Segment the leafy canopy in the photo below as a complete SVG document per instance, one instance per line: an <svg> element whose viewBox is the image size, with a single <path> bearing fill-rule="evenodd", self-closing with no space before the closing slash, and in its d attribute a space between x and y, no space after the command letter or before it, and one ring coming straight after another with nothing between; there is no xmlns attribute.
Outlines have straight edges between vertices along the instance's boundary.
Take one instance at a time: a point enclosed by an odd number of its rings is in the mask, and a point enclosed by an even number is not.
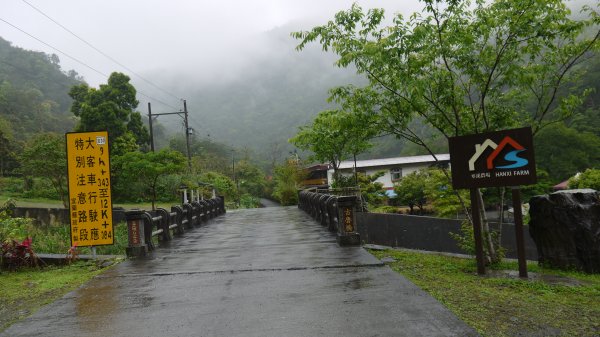
<svg viewBox="0 0 600 337"><path fill-rule="evenodd" d="M298 187L301 181L305 178L306 174L300 167L300 163L296 160L285 160L282 164L275 167L274 178L275 185L273 189L273 197L279 201L283 206L297 204L298 200Z"/></svg>
<svg viewBox="0 0 600 337"><path fill-rule="evenodd" d="M535 138L535 149L536 161L541 169L546 170L552 180L560 182L565 180L579 172L591 167L600 167L600 138L594 134L589 132L581 132L571 128L566 127L563 123L559 123L550 128L545 129L538 133Z"/></svg>
<svg viewBox="0 0 600 337"><path fill-rule="evenodd" d="M318 41L325 50L331 50L340 56L336 64L341 67L353 66L368 78L368 85L361 87L349 85L333 89L330 97L348 111L377 115L380 129L423 146L427 143L408 128L410 121L418 116L446 137L496 130L532 124L534 132L555 121L568 117L588 92L571 93L558 97L558 90L577 75L575 66L598 46L599 31L596 26L590 38L582 36L586 29L600 23L599 15L588 6L583 9L589 18L578 21L571 18L569 10L561 0L540 0L452 1L423 0L423 12L416 12L407 19L399 14L394 15L392 26L382 27L385 12L381 9L362 10L356 3L349 10L337 13L332 21L308 31L292 33L294 37L301 40L297 48L302 50L309 42ZM533 107L525 108L525 103L534 102Z"/></svg>
<svg viewBox="0 0 600 337"><path fill-rule="evenodd" d="M75 131L96 131L107 130L112 153L116 155L121 153L115 153L113 145L120 137L133 138L139 147L148 143L148 131L142 123L140 113L133 111L139 103L136 99L136 90L129 82L131 78L121 73L115 72L110 75L107 84L100 85L99 89L91 88L86 84L82 84L72 87L69 94L73 100L71 111L80 119Z"/></svg>
<svg viewBox="0 0 600 337"><path fill-rule="evenodd" d="M402 177L400 181L394 185L394 191L397 196L397 200L403 205L409 206L411 215L412 213L413 215L415 206L419 207L421 214L426 201L426 196L425 192L426 182L428 178L428 170L419 170Z"/></svg>
<svg viewBox="0 0 600 337"><path fill-rule="evenodd" d="M60 197L65 207L67 207L66 185L67 181L67 163L65 141L64 136L52 133L44 133L33 137L26 145L21 156L22 169L24 174L43 178L49 181Z"/></svg>
<svg viewBox="0 0 600 337"><path fill-rule="evenodd" d="M119 167L118 179L130 183L137 183L142 184L150 195L152 200L152 208L154 209L155 202L157 198L157 185L159 178L171 174L181 173L185 168L186 159L181 153L172 150L164 149L158 152L150 152L144 153L137 151L125 153L124 155L116 157L115 167Z"/></svg>
<svg viewBox="0 0 600 337"><path fill-rule="evenodd" d="M337 172L340 162L351 155L360 153L372 146L367 140L372 137L372 130L365 127L365 120L359 116L345 111L333 110L327 110L318 114L318 115L310 126L301 127L299 132L290 140L291 143L304 150L309 150L314 153L313 158L321 162L327 162L331 164L335 172Z"/></svg>
<svg viewBox="0 0 600 337"><path fill-rule="evenodd" d="M569 188L590 188L600 192L600 169L588 169L580 174L570 179L568 184Z"/></svg>

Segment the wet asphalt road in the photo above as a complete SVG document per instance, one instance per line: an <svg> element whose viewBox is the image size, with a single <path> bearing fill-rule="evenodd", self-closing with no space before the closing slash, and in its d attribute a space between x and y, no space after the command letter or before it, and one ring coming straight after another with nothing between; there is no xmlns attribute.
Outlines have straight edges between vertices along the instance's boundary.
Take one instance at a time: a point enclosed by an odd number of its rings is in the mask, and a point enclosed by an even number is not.
<svg viewBox="0 0 600 337"><path fill-rule="evenodd" d="M290 336L468 336L477 334L431 297L401 276L395 273L360 247L342 248L337 246L333 235L295 207L277 207L231 212L185 234L171 242L169 247L158 248L150 259L126 261L59 300L43 308L34 315L4 331L0 336Z"/></svg>

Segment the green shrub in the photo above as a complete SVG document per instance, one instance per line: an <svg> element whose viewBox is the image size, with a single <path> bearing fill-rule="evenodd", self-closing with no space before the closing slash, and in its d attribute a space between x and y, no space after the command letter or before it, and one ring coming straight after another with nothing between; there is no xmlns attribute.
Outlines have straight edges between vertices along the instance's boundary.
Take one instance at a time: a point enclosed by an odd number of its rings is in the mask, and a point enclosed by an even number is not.
<svg viewBox="0 0 600 337"><path fill-rule="evenodd" d="M25 190L22 195L25 198L40 198L56 200L60 200L60 197L58 193L54 188L49 180L45 179L35 178L32 181L32 185L30 189Z"/></svg>
<svg viewBox="0 0 600 337"><path fill-rule="evenodd" d="M20 242L28 237L32 238L32 247L35 252L40 253L66 254L70 247L70 229L69 225L44 226L44 227L35 226L32 219L26 218L11 218L4 212L0 212L0 242L7 242L13 240ZM105 255L124 255L128 242L127 224L123 223L119 223L114 226L114 235L115 241L114 245L101 246L97 247L97 254ZM91 251L89 247L80 247L79 249L81 254L89 254Z"/></svg>
<svg viewBox="0 0 600 337"><path fill-rule="evenodd" d="M4 194L11 196L21 196L24 191L24 183L23 178L15 177L0 177L0 191Z"/></svg>
<svg viewBox="0 0 600 337"><path fill-rule="evenodd" d="M256 208L260 207L260 199L249 194L243 194L240 198L240 208Z"/></svg>
<svg viewBox="0 0 600 337"><path fill-rule="evenodd" d="M398 208L394 206L380 206L369 211L372 213L398 213Z"/></svg>

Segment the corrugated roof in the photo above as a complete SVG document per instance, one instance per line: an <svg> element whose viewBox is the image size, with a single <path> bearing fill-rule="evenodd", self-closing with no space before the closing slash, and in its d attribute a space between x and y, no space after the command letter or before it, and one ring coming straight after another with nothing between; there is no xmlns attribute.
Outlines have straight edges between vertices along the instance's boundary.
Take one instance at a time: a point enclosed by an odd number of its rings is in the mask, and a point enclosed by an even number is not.
<svg viewBox="0 0 600 337"><path fill-rule="evenodd" d="M357 168L362 168L383 166L404 165L408 164L425 163L431 163L435 162L434 156L428 155L422 155L421 156L417 156L399 157L378 159L364 160L357 160L356 164ZM354 167L354 161L342 161L339 166L340 169L348 169ZM436 158L440 161L450 161L450 154L435 154Z"/></svg>

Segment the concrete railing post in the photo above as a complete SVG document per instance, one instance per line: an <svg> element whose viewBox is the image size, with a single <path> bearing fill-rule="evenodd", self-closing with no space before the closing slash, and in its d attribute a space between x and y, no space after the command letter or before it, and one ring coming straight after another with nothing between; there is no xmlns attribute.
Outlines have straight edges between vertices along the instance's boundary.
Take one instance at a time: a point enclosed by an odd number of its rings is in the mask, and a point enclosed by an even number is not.
<svg viewBox="0 0 600 337"><path fill-rule="evenodd" d="M337 230L337 222L338 220L337 215L338 217L337 210L337 197L335 196L330 196L326 201L327 216L328 218L327 222L328 228L329 231L333 232Z"/></svg>
<svg viewBox="0 0 600 337"><path fill-rule="evenodd" d="M187 203L182 205L184 210L185 210L185 217L187 218L187 222L185 226L186 229L190 229L194 228L194 219L193 208L189 203L188 205Z"/></svg>
<svg viewBox="0 0 600 337"><path fill-rule="evenodd" d="M202 205L199 203L195 201L191 203L193 208L194 214L195 218L196 216L196 221L195 225L200 226L201 226L203 220L201 216L202 212Z"/></svg>
<svg viewBox="0 0 600 337"><path fill-rule="evenodd" d="M204 222L208 221L209 205L208 201L207 200L203 200L200 202L202 206L202 214L201 216Z"/></svg>
<svg viewBox="0 0 600 337"><path fill-rule="evenodd" d="M152 233L154 229L155 225L154 224L153 217L150 213L146 212L144 212L143 216L145 217L144 222L144 236L146 245L149 251L151 251L155 249L154 242L153 244L152 237Z"/></svg>
<svg viewBox="0 0 600 337"><path fill-rule="evenodd" d="M358 206L358 198L355 196L342 196L337 198L338 225L337 236L337 241L340 246L349 246L360 245L360 236L357 232L356 218L355 214Z"/></svg>
<svg viewBox="0 0 600 337"><path fill-rule="evenodd" d="M126 212L126 217L128 229L128 246L126 249L126 255L129 257L141 257L146 256L148 252L148 248L146 244L145 235L145 222L147 218L144 210L134 210Z"/></svg>
<svg viewBox="0 0 600 337"><path fill-rule="evenodd" d="M225 197L223 196L218 196L219 201L220 213L221 214L226 214L225 203Z"/></svg>
<svg viewBox="0 0 600 337"><path fill-rule="evenodd" d="M329 195L324 194L320 197L319 201L320 217L320 222L322 226L327 227L328 225L328 218L329 218L327 210L327 202L330 197Z"/></svg>
<svg viewBox="0 0 600 337"><path fill-rule="evenodd" d="M183 214L184 212L182 207L178 205L176 205L171 207L171 211L176 213L176 220L177 226L174 232L175 235L183 235L185 231L183 224L184 215Z"/></svg>
<svg viewBox="0 0 600 337"><path fill-rule="evenodd" d="M162 217L162 219L160 225L163 230L162 234L158 237L162 241L169 241L172 239L169 227L170 227L171 221L170 212L167 210L163 208L157 208L155 212L157 216L158 215Z"/></svg>

